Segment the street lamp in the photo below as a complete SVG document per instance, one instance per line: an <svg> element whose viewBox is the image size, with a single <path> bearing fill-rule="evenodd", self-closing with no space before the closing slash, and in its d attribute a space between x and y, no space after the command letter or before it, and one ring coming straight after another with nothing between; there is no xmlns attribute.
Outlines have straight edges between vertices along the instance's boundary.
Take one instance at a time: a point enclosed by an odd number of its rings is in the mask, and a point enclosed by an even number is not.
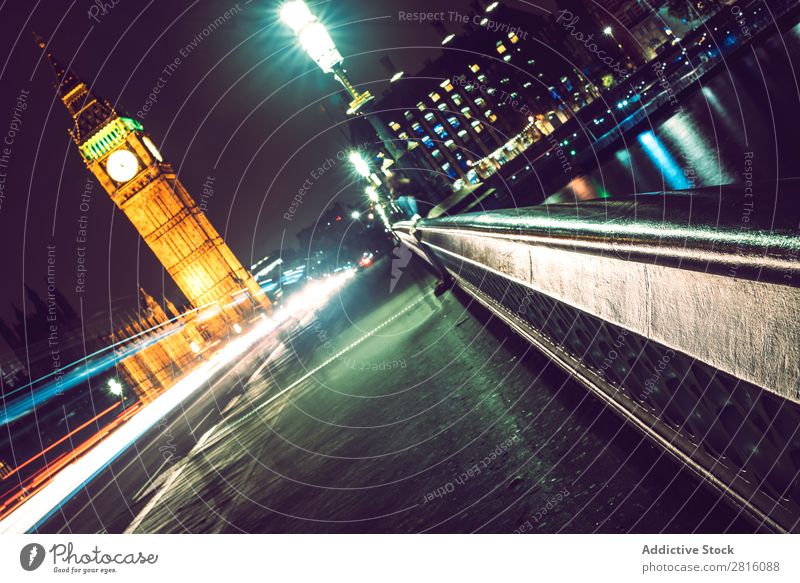
<svg viewBox="0 0 800 583"><path fill-rule="evenodd" d="M361 214L359 211L354 211L351 213L351 217L355 220L357 220L360 218Z"/></svg>
<svg viewBox="0 0 800 583"><path fill-rule="evenodd" d="M613 33L613 28L610 26L606 26L603 30L603 34L612 38L616 43L619 49L624 50L622 45L616 38Z"/></svg>
<svg viewBox="0 0 800 583"><path fill-rule="evenodd" d="M360 94L346 76L343 66L343 59L326 28L309 9L303 0L293 0L283 5L280 12L281 19L291 28L298 39L301 46L325 73L333 73L336 79L341 83L352 99L347 110L347 114L354 114L365 104L375 97L367 90Z"/></svg>
<svg viewBox="0 0 800 583"><path fill-rule="evenodd" d="M122 396L123 391L123 387L121 383L115 378L111 378L108 382L107 388L111 394L118 397Z"/></svg>
<svg viewBox="0 0 800 583"><path fill-rule="evenodd" d="M370 185L366 187L366 193L368 197L371 202L379 202L379 196L377 191L375 187Z"/></svg>
<svg viewBox="0 0 800 583"><path fill-rule="evenodd" d="M357 173L361 176L368 179L371 175L371 171L367 162L361 155L358 151L354 151L349 154L349 160L353 165Z"/></svg>

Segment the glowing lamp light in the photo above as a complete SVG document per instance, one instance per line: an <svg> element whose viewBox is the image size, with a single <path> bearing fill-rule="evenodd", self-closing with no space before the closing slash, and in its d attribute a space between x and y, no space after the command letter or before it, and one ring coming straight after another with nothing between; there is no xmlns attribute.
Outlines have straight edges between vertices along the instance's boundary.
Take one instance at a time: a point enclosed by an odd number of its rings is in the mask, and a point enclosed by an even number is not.
<svg viewBox="0 0 800 583"><path fill-rule="evenodd" d="M369 177L371 173L368 164L359 153L355 151L350 153L349 160L353 165L357 173L363 177Z"/></svg>
<svg viewBox="0 0 800 583"><path fill-rule="evenodd" d="M233 328L233 329L236 334L240 334L242 332L242 328L239 323L234 323Z"/></svg>
<svg viewBox="0 0 800 583"><path fill-rule="evenodd" d="M320 67L325 73L329 73L333 72L335 66L342 63L343 59L324 25L317 21L306 26L297 36L302 47L309 55Z"/></svg>
<svg viewBox="0 0 800 583"><path fill-rule="evenodd" d="M351 216L354 220L358 220L360 218L361 214L359 211L353 211L351 215Z"/></svg>
<svg viewBox="0 0 800 583"><path fill-rule="evenodd" d="M314 22L315 18L303 0L294 0L284 4L280 11L280 17L283 22L292 28L293 32L297 34L307 25Z"/></svg>
<svg viewBox="0 0 800 583"><path fill-rule="evenodd" d="M366 192L368 196L370 201L374 202L378 202L379 201L379 197L376 189L372 186L368 186L366 189Z"/></svg>
<svg viewBox="0 0 800 583"><path fill-rule="evenodd" d="M444 45L448 44L455 36L455 34L449 34L442 40L441 44Z"/></svg>
<svg viewBox="0 0 800 583"><path fill-rule="evenodd" d="M192 352L196 354L200 352L200 346L194 341L190 343L190 347L192 351Z"/></svg>
<svg viewBox="0 0 800 583"><path fill-rule="evenodd" d="M297 36L301 46L326 74L333 72L335 67L343 62L343 59L324 25L313 15L305 3L301 0L294 0L283 5L280 12L281 20L291 28Z"/></svg>
<svg viewBox="0 0 800 583"><path fill-rule="evenodd" d="M390 79L390 83L396 82L398 80L404 75L404 71L397 71Z"/></svg>
<svg viewBox="0 0 800 583"><path fill-rule="evenodd" d="M499 3L497 2L492 2L492 3L488 5L485 9L485 13L486 11L487 13L492 11L497 7Z"/></svg>
<svg viewBox="0 0 800 583"><path fill-rule="evenodd" d="M110 378L107 385L109 392L113 395L118 396L118 397L122 395L123 391L123 387L121 383L115 378Z"/></svg>
<svg viewBox="0 0 800 583"><path fill-rule="evenodd" d="M603 29L603 33L608 36L610 36L613 34L613 30L612 27L608 26Z"/></svg>

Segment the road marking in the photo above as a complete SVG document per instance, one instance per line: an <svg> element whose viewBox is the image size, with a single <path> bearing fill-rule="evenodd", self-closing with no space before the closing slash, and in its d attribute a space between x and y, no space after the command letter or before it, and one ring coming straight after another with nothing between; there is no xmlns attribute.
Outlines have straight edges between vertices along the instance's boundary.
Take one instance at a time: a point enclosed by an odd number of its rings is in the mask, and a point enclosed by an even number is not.
<svg viewBox="0 0 800 583"><path fill-rule="evenodd" d="M172 460L169 458L164 460L157 470L150 475L150 477L140 488L134 495L132 499L134 503L138 501L151 490L156 488L161 481L167 474L159 475L164 466Z"/></svg>
<svg viewBox="0 0 800 583"><path fill-rule="evenodd" d="M195 424L195 426L191 428L190 432L194 437L196 429L200 427L207 418L213 413L214 413L214 409L213 408L209 410L209 411L199 422Z"/></svg>
<svg viewBox="0 0 800 583"><path fill-rule="evenodd" d="M163 486L134 519L126 529L123 534L132 534L145 518L150 511L152 510L183 471L184 467L182 464L182 466L173 471Z"/></svg>

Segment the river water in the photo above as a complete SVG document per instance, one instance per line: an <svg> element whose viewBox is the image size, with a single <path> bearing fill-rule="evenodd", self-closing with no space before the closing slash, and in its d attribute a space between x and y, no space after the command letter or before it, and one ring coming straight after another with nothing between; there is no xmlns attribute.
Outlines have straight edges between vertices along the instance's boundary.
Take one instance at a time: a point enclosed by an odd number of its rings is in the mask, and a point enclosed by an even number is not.
<svg viewBox="0 0 800 583"><path fill-rule="evenodd" d="M697 82L696 87L679 96L677 103L669 104L646 124L627 134L616 151L605 153L593 167L578 169L571 182L557 187L547 202L588 199L743 182L745 169L753 171L747 178L757 182L799 176L800 149L797 138L800 127L800 83L795 75L800 69L800 24L781 33L776 33L743 51Z"/></svg>

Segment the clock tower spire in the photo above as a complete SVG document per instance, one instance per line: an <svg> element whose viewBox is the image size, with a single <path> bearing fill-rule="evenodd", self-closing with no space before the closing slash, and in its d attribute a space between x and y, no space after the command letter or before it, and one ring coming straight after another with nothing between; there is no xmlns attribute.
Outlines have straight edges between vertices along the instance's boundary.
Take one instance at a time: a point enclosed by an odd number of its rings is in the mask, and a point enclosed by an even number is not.
<svg viewBox="0 0 800 583"><path fill-rule="evenodd" d="M73 122L70 133L87 167L95 176L114 202L126 215L192 305L197 308L208 307L220 313L222 323L232 324L251 314L254 307L270 308L270 302L253 277L242 265L211 224L180 181L171 165L166 162L150 136L137 120L120 115L108 101L95 95L91 88L51 53L46 41L33 33L38 46L45 51L56 78L56 89Z"/></svg>

